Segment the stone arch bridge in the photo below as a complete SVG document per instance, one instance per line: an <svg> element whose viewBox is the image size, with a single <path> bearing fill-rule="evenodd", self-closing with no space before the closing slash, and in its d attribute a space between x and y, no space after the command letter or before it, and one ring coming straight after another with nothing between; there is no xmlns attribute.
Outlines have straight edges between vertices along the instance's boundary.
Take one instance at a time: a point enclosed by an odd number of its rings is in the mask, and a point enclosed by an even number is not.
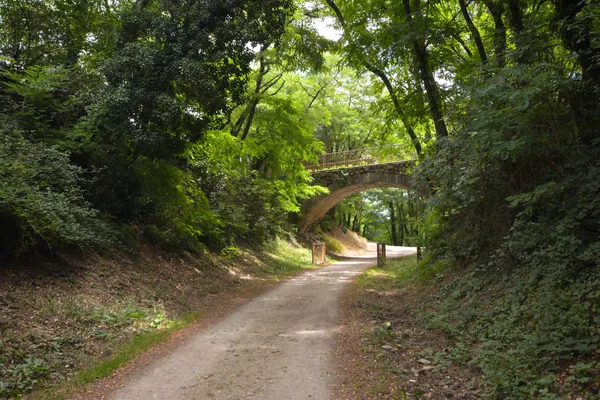
<svg viewBox="0 0 600 400"><path fill-rule="evenodd" d="M299 225L299 233L310 233L331 208L346 198L354 194L370 189L384 187L393 187L405 189L410 189L410 178L407 171L414 165L414 161L394 161L396 162L375 163L367 165L343 166L337 166L333 169L313 170L314 184L329 188L329 193L317 196L308 200L303 204L302 215Z"/></svg>

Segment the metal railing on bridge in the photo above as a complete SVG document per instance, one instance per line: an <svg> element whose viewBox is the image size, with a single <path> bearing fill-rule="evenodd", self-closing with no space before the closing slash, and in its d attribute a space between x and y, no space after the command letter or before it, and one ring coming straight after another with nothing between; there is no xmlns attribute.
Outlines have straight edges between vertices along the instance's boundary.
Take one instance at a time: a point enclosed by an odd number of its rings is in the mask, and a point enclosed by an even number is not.
<svg viewBox="0 0 600 400"><path fill-rule="evenodd" d="M401 149L401 145L393 145L374 148L366 148L325 154L319 155L318 163L305 165L307 169L313 171L328 169L334 169L346 167L360 166L400 161L404 158L399 154Z"/></svg>

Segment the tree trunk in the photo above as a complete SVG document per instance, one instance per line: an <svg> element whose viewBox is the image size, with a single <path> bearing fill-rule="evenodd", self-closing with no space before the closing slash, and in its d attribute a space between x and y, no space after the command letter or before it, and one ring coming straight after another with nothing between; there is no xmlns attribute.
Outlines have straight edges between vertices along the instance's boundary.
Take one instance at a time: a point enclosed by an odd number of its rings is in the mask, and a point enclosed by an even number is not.
<svg viewBox="0 0 600 400"><path fill-rule="evenodd" d="M513 30L518 33L522 32L524 28L523 17L521 6L521 0L508 0L508 8L509 12L510 24Z"/></svg>
<svg viewBox="0 0 600 400"><path fill-rule="evenodd" d="M357 214L356 213L354 219L351 230L355 232L360 232L360 224L359 215Z"/></svg>
<svg viewBox="0 0 600 400"><path fill-rule="evenodd" d="M567 47L576 53L579 63L582 67L583 79L592 81L596 84L600 84L600 64L598 61L600 58L600 53L599 49L591 44L591 37L592 23L577 20L577 16L583 9L586 6L587 2L579 0L553 0L556 10L561 23L560 31L563 41Z"/></svg>
<svg viewBox="0 0 600 400"><path fill-rule="evenodd" d="M262 85L262 81L267 72L264 57L261 51L259 58L260 68L256 83L255 90L253 97L249 106L249 110L247 115L246 122L242 136L240 140L245 140L245 139L249 133L250 129L256 110L256 108L260 100L260 93ZM238 131L234 136L237 136Z"/></svg>
<svg viewBox="0 0 600 400"><path fill-rule="evenodd" d="M389 207L390 214L391 236L392 245L397 246L398 244L397 230L396 223L395 207L394 202L390 201L388 205Z"/></svg>
<svg viewBox="0 0 600 400"><path fill-rule="evenodd" d="M479 31L473 22L467 8L466 1L464 0L458 0L459 2L460 8L466 23L472 36L477 48L478 53L482 63L485 64L488 62L487 56L483 42Z"/></svg>
<svg viewBox="0 0 600 400"><path fill-rule="evenodd" d="M406 226L404 209L402 203L400 203L397 208L398 212L399 226L399 245L403 247L405 240L405 232Z"/></svg>
<svg viewBox="0 0 600 400"><path fill-rule="evenodd" d="M533 55L529 50L529 37L528 33L524 28L523 15L521 3L521 0L508 0L508 13L510 26L513 32L513 38L517 50L515 60L521 64L529 64Z"/></svg>
<svg viewBox="0 0 600 400"><path fill-rule="evenodd" d="M434 123L437 138L448 137L448 132L444 119L441 104L441 98L438 85L429 66L427 49L425 44L414 38L413 43L413 48L414 54L419 66L421 78L427 95L430 110ZM403 0L404 9L408 23L412 22L412 13L409 0Z"/></svg>
<svg viewBox="0 0 600 400"><path fill-rule="evenodd" d="M506 38L506 28L502 19L502 15L504 10L501 2L496 3L494 0L483 0L493 18L495 25L494 42L496 63L498 67L502 68L505 66L506 48L507 43Z"/></svg>

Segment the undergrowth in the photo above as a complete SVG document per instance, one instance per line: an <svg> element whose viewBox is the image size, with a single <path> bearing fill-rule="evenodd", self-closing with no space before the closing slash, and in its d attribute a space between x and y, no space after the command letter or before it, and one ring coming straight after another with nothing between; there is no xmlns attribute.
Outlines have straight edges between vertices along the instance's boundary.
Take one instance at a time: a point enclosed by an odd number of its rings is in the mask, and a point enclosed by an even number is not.
<svg viewBox="0 0 600 400"><path fill-rule="evenodd" d="M465 275L461 275L443 286L437 296L441 306L429 316L430 328L442 330L456 342L450 351L450 357L460 364L476 366L481 370L491 390L490 397L500 399L545 398L563 398L571 394L577 394L582 398L597 398L600 388L600 370L598 360L598 353L600 338L598 310L600 276L595 273L586 274L571 280L558 281L555 276L544 276L532 282L529 271L520 270L504 276L485 270L479 271L475 270Z"/></svg>
<svg viewBox="0 0 600 400"><path fill-rule="evenodd" d="M582 399L596 399L600 391L600 315L600 277L598 271L585 273L570 279L558 279L556 273L533 277L531 271L519 270L504 274L481 267L460 270L447 261L426 260L420 263L412 258L404 258L382 267L372 268L358 278L358 282L364 289L382 292L401 288L411 285L425 286L434 285L435 293L426 306L417 312L428 322L429 329L442 330L452 343L449 349L431 356L441 363L453 362L465 367L476 367L482 374L487 399L560 399L575 395ZM377 305L370 305L372 314L385 319L386 310L375 309Z"/></svg>
<svg viewBox="0 0 600 400"><path fill-rule="evenodd" d="M165 341L173 334L193 322L203 314L197 310L196 312L190 312L177 319L171 320L164 318L158 318L154 319L154 325L146 329L142 330L120 346L117 349L110 357L100 360L92 365L77 372L71 381L65 386L35 393L35 397L40 397L58 399L64 399L70 397L72 390L80 388L89 383L103 377L109 376L112 372L121 367L140 354L154 346Z"/></svg>
<svg viewBox="0 0 600 400"><path fill-rule="evenodd" d="M357 282L366 289L379 290L391 290L395 288L399 288L409 284L417 284L422 285L430 282L434 280L440 280L444 276L443 272L448 268L450 264L447 260L430 261L419 263L414 256L391 260L386 264L380 267L375 267L366 271L357 278Z"/></svg>
<svg viewBox="0 0 600 400"><path fill-rule="evenodd" d="M121 342L123 338L133 336L134 343L139 337L150 337L172 325L161 305L157 305L153 308L143 307L132 298L109 305L92 305L77 297L66 297L62 299L48 297L39 299L37 303L44 319L57 320L75 327L59 332L49 339L37 336L34 331L25 336L16 336L8 329L3 329L0 336L0 398L18 398L23 394L37 388L38 384L51 381L60 382L72 379L74 375L73 369L76 365L85 364L82 351L87 343L104 343L113 344ZM118 351L109 361L118 356Z"/></svg>
<svg viewBox="0 0 600 400"><path fill-rule="evenodd" d="M439 296L440 308L431 315L431 326L445 331L455 342L451 357L460 363L477 367L482 371L489 385L491 398L503 399L544 398L600 398L600 371L598 364L600 333L600 137L598 127L600 90L599 81L576 78L557 63L552 66L541 60L529 65L516 64L489 75L471 75L465 82L464 93L468 93L465 123L446 140L436 142L434 157L425 158L413 175L421 191L429 193L422 232L427 239L427 249L431 254L452 259L471 268L442 286ZM517 97L524 102L516 106Z"/></svg>
<svg viewBox="0 0 600 400"><path fill-rule="evenodd" d="M326 246L327 250L331 251L338 254L342 254L345 250L344 246L340 241L335 238L325 234L322 234L322 239Z"/></svg>

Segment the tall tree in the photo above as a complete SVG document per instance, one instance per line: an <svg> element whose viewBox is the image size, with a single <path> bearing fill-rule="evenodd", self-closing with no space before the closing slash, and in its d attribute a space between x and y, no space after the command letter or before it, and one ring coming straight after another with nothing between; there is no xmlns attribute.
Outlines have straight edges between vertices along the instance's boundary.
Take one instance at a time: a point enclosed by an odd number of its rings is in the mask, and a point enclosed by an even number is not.
<svg viewBox="0 0 600 400"><path fill-rule="evenodd" d="M415 37L412 41L412 45L415 57L419 68L420 74L427 96L430 110L434 123L437 138L443 138L448 136L448 132L444 118L442 108L442 104L438 85L434 77L429 61L426 39L423 37ZM404 11L409 27L418 31L419 29L419 24L415 24L415 18L411 9L410 0L403 0ZM425 21L418 21L422 25ZM420 6L420 1L415 3ZM415 10L420 13L420 9Z"/></svg>
<svg viewBox="0 0 600 400"><path fill-rule="evenodd" d="M354 41L355 34L349 27L341 10L334 0L326 0L327 4L331 7L339 23L342 27L345 35L350 44L349 49L351 53L355 56L362 66L375 75L382 81L391 99L394 109L401 119L417 153L420 154L422 150L421 144L402 106L398 97L396 88L392 84L389 77L383 69L376 66L373 61L369 60L365 53L358 44Z"/></svg>
<svg viewBox="0 0 600 400"><path fill-rule="evenodd" d="M483 2L487 8L493 19L495 27L494 30L494 45L495 53L494 53L497 66L501 68L505 67L506 59L507 37L506 28L503 19L503 17L505 10L503 1L493 0L483 0Z"/></svg>

